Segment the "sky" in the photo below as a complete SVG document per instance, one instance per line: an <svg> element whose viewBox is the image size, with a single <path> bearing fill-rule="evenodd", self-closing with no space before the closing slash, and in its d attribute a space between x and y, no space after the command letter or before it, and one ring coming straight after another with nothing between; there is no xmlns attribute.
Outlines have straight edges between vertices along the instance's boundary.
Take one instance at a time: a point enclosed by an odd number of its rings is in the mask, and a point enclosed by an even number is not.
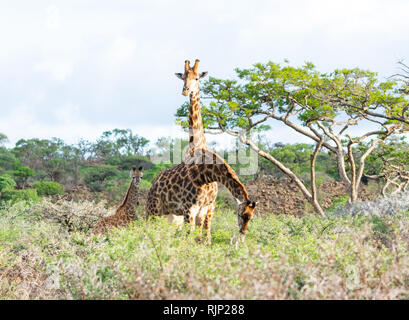
<svg viewBox="0 0 409 320"><path fill-rule="evenodd" d="M313 62L321 72L327 72L343 67L358 67L375 71L385 78L397 72L397 61L409 61L409 0L301 1L295 0L277 1L273 0L233 1L228 0L206 1L127 0L105 1L72 0L68 1L36 0L0 1L0 132L8 135L10 147L19 139L59 137L68 143L75 143L81 138L95 140L104 131L116 128L128 129L155 142L161 136L183 137L187 134L174 125L176 109L188 99L180 94L183 83L175 77L174 72L183 72L184 61L200 59L200 70L209 72L211 77L234 78L236 67L247 68L258 62L282 62L287 58L291 65L301 65L307 61ZM293 143L306 140L289 129L272 122L274 130L273 142ZM208 140L223 141L226 137L209 135Z"/></svg>

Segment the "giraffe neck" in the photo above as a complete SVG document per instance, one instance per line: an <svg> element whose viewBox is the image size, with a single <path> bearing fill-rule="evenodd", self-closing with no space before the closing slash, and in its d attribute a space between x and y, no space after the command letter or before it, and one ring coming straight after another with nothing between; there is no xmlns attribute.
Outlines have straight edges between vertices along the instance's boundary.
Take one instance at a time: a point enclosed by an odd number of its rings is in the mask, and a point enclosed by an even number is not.
<svg viewBox="0 0 409 320"><path fill-rule="evenodd" d="M189 167L189 174L192 180L198 180L198 184L207 184L213 182L218 182L224 185L230 191L234 198L238 200L241 203L249 201L249 196L247 191L243 184L240 181L236 173L224 160L224 159L214 152L204 149L200 150L197 150L193 155L186 163Z"/></svg>
<svg viewBox="0 0 409 320"><path fill-rule="evenodd" d="M237 175L231 167L226 163L223 165L214 165L219 167L217 171L216 167L213 171L215 172L211 175L214 180L224 185L231 193L234 198L241 203L249 201L249 196L247 191L243 184L240 181Z"/></svg>
<svg viewBox="0 0 409 320"><path fill-rule="evenodd" d="M200 96L200 92L199 87L195 93L191 94L190 97L189 120L189 145L188 152L198 148L207 148L206 140L204 134L202 117L201 112Z"/></svg>
<svg viewBox="0 0 409 320"><path fill-rule="evenodd" d="M119 210L118 212L129 217L133 216L135 214L138 196L138 185L135 184L133 180L132 180L127 193L123 201L123 202L119 208L120 209L122 208L123 210Z"/></svg>

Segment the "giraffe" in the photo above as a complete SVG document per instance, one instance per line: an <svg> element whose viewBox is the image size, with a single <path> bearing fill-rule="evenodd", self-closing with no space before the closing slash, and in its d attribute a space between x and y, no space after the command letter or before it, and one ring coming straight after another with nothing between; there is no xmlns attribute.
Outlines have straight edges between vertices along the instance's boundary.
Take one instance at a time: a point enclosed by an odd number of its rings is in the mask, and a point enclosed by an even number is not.
<svg viewBox="0 0 409 320"><path fill-rule="evenodd" d="M203 148L194 150L189 158L180 164L159 174L154 181L148 195L146 213L146 217L167 215L169 219L175 219L171 216L178 216L192 225L199 222L197 220L200 209L208 200L208 195L202 187L207 184L214 182L218 182L227 187L238 203L237 217L241 240L244 240L249 221L252 219L257 203L250 200L248 193L244 185L240 181L237 175L231 167L217 154L209 150ZM204 221L200 218L200 239L202 235L203 226L207 231L207 242L211 244L210 224L210 220L206 219Z"/></svg>
<svg viewBox="0 0 409 320"><path fill-rule="evenodd" d="M114 227L126 226L133 220L135 219L135 215L136 207L139 204L138 199L138 193L139 185L143 176L142 167L139 167L138 172L134 166L129 174L132 179L130 184L126 195L121 205L119 206L114 215L106 217L100 219L92 229L92 234L104 233L108 231L109 228Z"/></svg>
<svg viewBox="0 0 409 320"><path fill-rule="evenodd" d="M207 75L209 72L198 72L199 62L200 62L197 58L193 67L190 67L190 61L186 59L184 67L184 73L174 73L178 78L184 81L182 92L182 95L187 96L189 95L190 100L189 115L189 142L188 149L185 156L185 161L198 149L208 149L204 133L201 111L199 80ZM207 184L202 185L200 193L206 196L201 208L199 210L198 214L197 225L202 226L206 219L206 224L210 224L215 208L215 203L218 190L217 182L212 182Z"/></svg>

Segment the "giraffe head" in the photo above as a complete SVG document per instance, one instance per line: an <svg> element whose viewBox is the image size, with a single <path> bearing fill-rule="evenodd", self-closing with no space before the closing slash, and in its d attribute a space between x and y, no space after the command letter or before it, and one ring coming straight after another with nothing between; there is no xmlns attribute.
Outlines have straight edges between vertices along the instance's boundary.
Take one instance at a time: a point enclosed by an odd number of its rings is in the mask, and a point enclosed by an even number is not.
<svg viewBox="0 0 409 320"><path fill-rule="evenodd" d="M142 167L139 167L138 172L136 168L137 167L132 167L132 170L130 172L130 176L132 179L132 183L136 184L134 185L138 187L141 181L143 176Z"/></svg>
<svg viewBox="0 0 409 320"><path fill-rule="evenodd" d="M248 226L249 221L253 218L254 211L257 204L257 202L251 201L249 200L239 205L238 212L238 220L239 232L241 233L242 239L243 241L245 237L245 236Z"/></svg>
<svg viewBox="0 0 409 320"><path fill-rule="evenodd" d="M183 74L181 73L175 73L175 75L179 78L184 81L183 89L182 91L182 95L187 96L190 94L193 94L199 91L199 80L204 77L209 73L207 72L203 72L199 73L198 71L199 61L197 58L194 65L191 69L190 64L190 63L187 59L185 62L185 69Z"/></svg>

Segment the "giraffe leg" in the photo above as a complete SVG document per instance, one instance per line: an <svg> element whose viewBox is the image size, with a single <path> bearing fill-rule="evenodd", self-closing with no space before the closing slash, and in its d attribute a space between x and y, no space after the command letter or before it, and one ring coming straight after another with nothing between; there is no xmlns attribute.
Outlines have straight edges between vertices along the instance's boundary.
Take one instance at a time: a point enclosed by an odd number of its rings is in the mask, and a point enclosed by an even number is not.
<svg viewBox="0 0 409 320"><path fill-rule="evenodd" d="M206 217L206 215L208 211L208 206L206 206L201 208L197 216L196 217L196 222L195 220L196 225L200 227L200 232L199 237L197 237L194 239L198 242L202 242L203 234L203 228Z"/></svg>
<svg viewBox="0 0 409 320"><path fill-rule="evenodd" d="M200 207L197 205L195 205L191 207L184 216L185 218L185 222L189 223L190 225L190 233L192 233L194 231L195 227L195 223L196 217L200 212Z"/></svg>
<svg viewBox="0 0 409 320"><path fill-rule="evenodd" d="M205 223L204 224L204 228L206 229L207 237L207 244L211 245L211 222L213 215L215 207L215 202L213 202L209 207L208 211L206 215Z"/></svg>
<svg viewBox="0 0 409 320"><path fill-rule="evenodd" d="M199 227L200 225L200 238L202 238L203 230L204 223L205 221L208 210L208 206L206 206L202 208L201 209L198 216L196 220L196 223Z"/></svg>

